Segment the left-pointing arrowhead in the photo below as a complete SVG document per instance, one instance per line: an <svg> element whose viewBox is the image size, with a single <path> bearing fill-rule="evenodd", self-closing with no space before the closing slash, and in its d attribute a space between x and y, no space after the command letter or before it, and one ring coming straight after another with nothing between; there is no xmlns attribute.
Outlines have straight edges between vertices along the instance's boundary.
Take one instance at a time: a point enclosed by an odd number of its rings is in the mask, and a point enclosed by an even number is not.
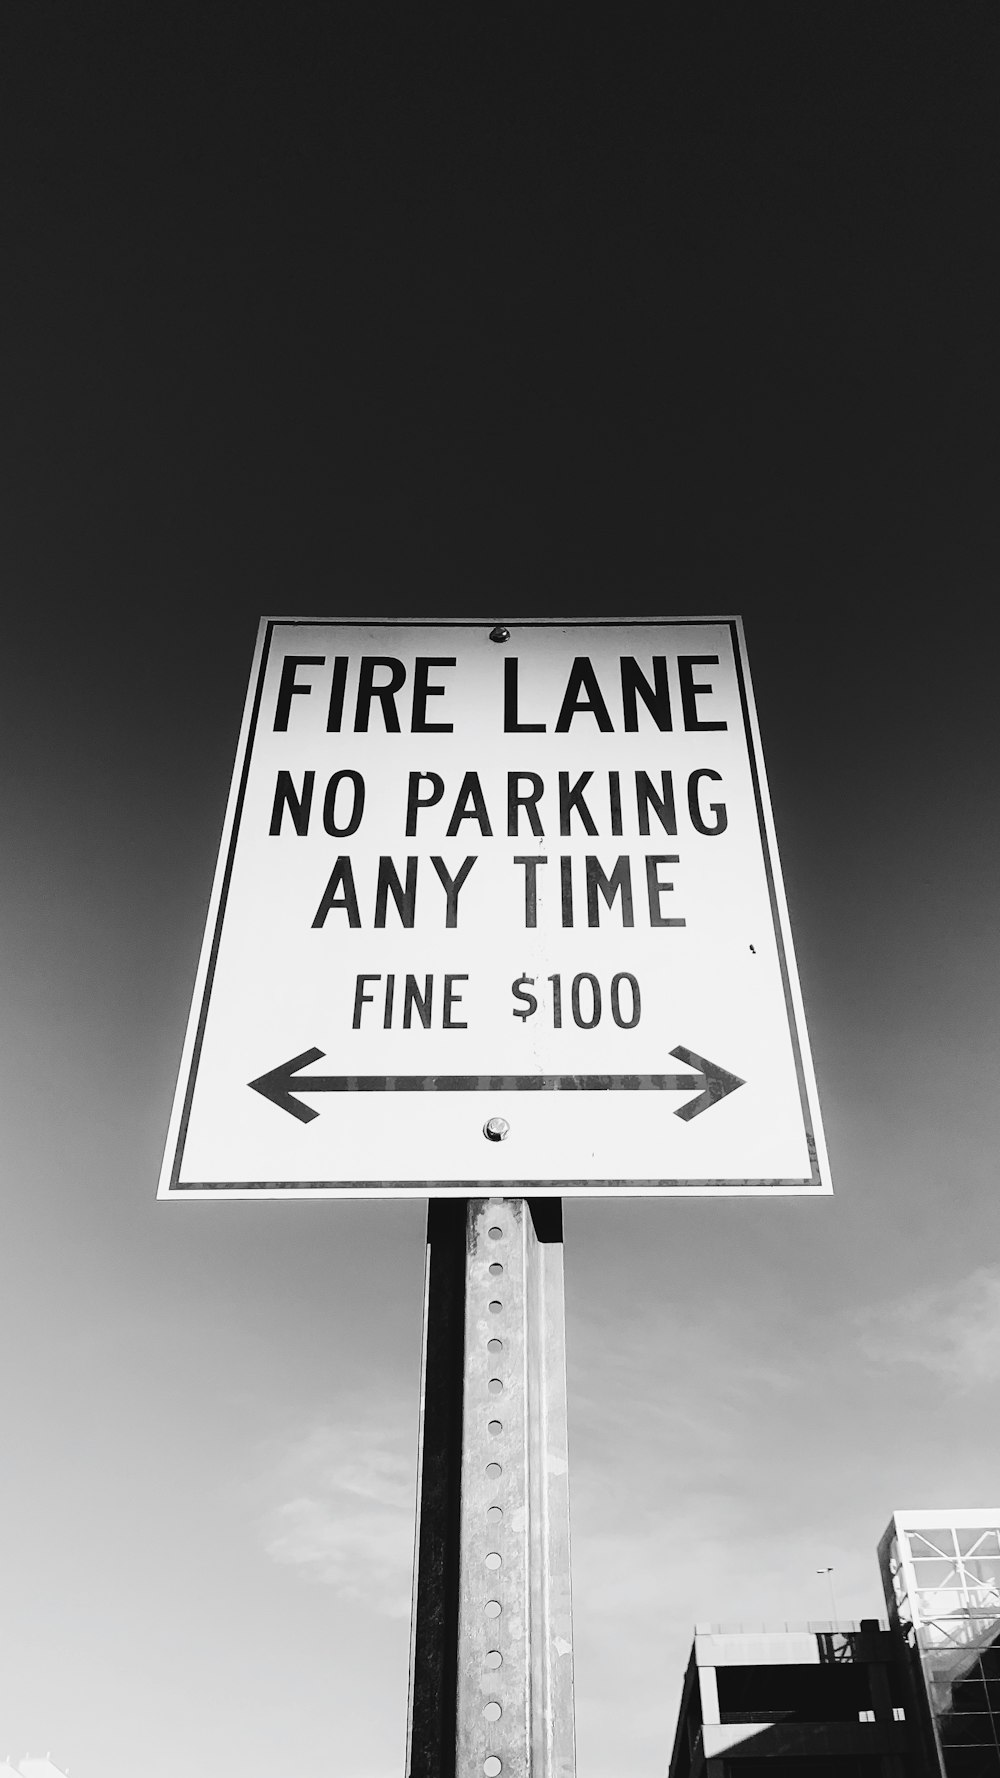
<svg viewBox="0 0 1000 1778"><path fill-rule="evenodd" d="M311 1048L247 1084L278 1107L304 1122L312 1121L319 1113L293 1095L292 1088L306 1089L309 1081L296 1079L299 1070L322 1058L325 1053L316 1048Z"/></svg>
<svg viewBox="0 0 1000 1778"><path fill-rule="evenodd" d="M698 1071L701 1080L692 1083L703 1087L698 1096L676 1110L674 1114L687 1122L744 1084L742 1079L683 1046L677 1046L671 1051L672 1055Z"/></svg>

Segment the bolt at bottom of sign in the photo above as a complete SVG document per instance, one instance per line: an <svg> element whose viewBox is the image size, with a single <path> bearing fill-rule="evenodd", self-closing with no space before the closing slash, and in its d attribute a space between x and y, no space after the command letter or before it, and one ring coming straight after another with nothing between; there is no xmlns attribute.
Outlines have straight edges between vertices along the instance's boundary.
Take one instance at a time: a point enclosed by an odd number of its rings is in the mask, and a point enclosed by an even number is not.
<svg viewBox="0 0 1000 1778"><path fill-rule="evenodd" d="M484 1134L489 1141L496 1142L501 1142L507 1137L510 1127L506 1119L499 1117L492 1117L484 1124Z"/></svg>

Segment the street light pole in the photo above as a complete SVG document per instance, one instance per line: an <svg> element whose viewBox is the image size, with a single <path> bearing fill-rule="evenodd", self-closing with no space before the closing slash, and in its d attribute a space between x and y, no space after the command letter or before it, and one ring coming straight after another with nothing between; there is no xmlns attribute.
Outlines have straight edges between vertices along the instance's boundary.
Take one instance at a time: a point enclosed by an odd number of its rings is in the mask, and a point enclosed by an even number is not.
<svg viewBox="0 0 1000 1778"><path fill-rule="evenodd" d="M834 1570L832 1565L829 1565L816 1571L818 1575L826 1575L830 1593L832 1612L832 1619L835 1624L838 1618L837 1605L833 1579Z"/></svg>

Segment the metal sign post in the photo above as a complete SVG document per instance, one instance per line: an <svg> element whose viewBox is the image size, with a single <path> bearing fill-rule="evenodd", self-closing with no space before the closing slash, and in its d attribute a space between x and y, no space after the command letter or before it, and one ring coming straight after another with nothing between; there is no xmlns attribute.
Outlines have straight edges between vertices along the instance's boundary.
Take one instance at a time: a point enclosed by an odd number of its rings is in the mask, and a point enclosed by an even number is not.
<svg viewBox="0 0 1000 1778"><path fill-rule="evenodd" d="M574 1778L575 1761L561 1203L554 1199L430 1200L428 1226L418 1515L411 1649L408 1778Z"/></svg>

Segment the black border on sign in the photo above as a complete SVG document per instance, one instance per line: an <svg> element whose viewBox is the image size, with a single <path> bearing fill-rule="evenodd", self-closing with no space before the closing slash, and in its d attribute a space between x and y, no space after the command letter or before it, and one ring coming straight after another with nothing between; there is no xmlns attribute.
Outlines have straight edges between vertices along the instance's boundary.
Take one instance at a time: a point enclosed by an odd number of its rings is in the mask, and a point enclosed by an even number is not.
<svg viewBox="0 0 1000 1778"><path fill-rule="evenodd" d="M511 618L505 622L533 629L625 628L628 624L668 628L704 624L726 625L730 634L784 996L798 1084L804 1133L811 1162L811 1175L802 1178L569 1180L433 1180L181 1181L179 1177L223 924L273 633L276 627L387 628L481 629L485 619L341 619L311 618L267 619L230 837L167 1193L343 1190L375 1194L385 1190L423 1198L431 1187L435 1196L504 1195L526 1195L541 1188L568 1195L619 1193L641 1185L649 1196L660 1190L695 1196L692 1188L732 1195L750 1190L823 1191L789 963L784 940L774 864L765 815L754 732L752 727L738 620L732 618L684 618L586 619L576 620ZM434 1077L427 1077L426 1089L434 1091Z"/></svg>

